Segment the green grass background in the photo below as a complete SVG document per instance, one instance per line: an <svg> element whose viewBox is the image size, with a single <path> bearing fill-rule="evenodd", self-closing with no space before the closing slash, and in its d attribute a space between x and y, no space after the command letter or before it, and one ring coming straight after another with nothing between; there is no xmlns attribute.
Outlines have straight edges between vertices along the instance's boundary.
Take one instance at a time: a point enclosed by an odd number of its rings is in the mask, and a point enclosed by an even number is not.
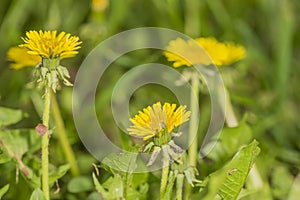
<svg viewBox="0 0 300 200"><path fill-rule="evenodd" d="M257 161L257 166L263 179L268 197L275 199L287 199L294 180L300 170L300 125L299 121L300 105L300 34L299 30L300 20L300 1L292 0L113 0L109 1L109 7L103 12L98 12L92 9L91 1L86 0L0 0L0 106L4 106L21 109L28 113L28 117L15 126L32 128L40 122L38 107L38 102L27 85L32 68L27 68L17 71L11 70L5 56L8 48L22 43L21 38L27 30L52 30L65 31L80 37L83 42L79 55L75 58L64 60L63 64L70 69L73 81L82 61L97 44L108 37L125 30L144 26L163 27L179 31L193 37L212 36L222 41L232 41L244 45L247 50L247 58L239 63L225 67L220 70L230 93L235 112L240 120L245 113L249 114L247 120L253 129L254 138L259 141L262 151ZM111 93L115 83L121 75L129 69L141 63L156 62L168 63L159 51L142 50L125 56L114 63L100 82L96 98L96 106L100 120L115 141L125 144L128 138L120 138L118 130L112 120L109 106ZM69 136L69 137L78 158L82 174L89 175L93 169L91 163L96 161L90 156L81 143L78 137L73 123L71 105L72 97L72 88L65 88L57 93ZM133 114L139 109L158 100L165 101L174 100L172 94L165 88L158 86L145 86L137 91L134 96L132 110ZM51 159L52 163L61 164L65 162L54 135L52 153L58 155ZM16 187L10 190L19 191L22 186L24 195L31 194L23 179ZM10 175L2 174L0 170L0 186L6 184L7 176L13 176L13 169ZM68 175L62 180L61 185L67 184L68 180ZM12 166L0 165L0 169L6 169ZM205 107L205 102L201 102L201 106Z"/></svg>

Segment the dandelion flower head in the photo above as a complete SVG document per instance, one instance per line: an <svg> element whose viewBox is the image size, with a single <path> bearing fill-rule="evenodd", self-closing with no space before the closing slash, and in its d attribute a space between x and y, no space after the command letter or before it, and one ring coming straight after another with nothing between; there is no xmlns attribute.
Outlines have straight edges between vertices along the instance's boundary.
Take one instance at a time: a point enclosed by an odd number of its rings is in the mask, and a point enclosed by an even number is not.
<svg viewBox="0 0 300 200"><path fill-rule="evenodd" d="M79 52L77 51L80 47L81 41L79 41L79 37L75 36L72 36L68 33L62 32L57 35L57 31L45 31L39 30L41 31L30 31L26 32L26 37L21 39L26 43L18 46L27 49L27 53L31 55L40 56L44 58L57 58L61 59L75 56Z"/></svg>
<svg viewBox="0 0 300 200"><path fill-rule="evenodd" d="M164 53L168 60L174 62L173 65L174 67L178 67L186 65L186 66L190 66L194 64L200 64L207 65L214 64L219 67L224 65L228 65L233 63L242 59L246 56L246 51L244 47L240 45L229 42L218 42L215 38L211 37L203 38L197 38L194 40L190 40L186 41L180 38L177 39L170 42L166 49ZM176 55L171 52L175 52L181 56ZM205 51L205 52L201 51L201 47Z"/></svg>
<svg viewBox="0 0 300 200"><path fill-rule="evenodd" d="M129 134L144 138L142 140L147 140L155 136L160 136L164 130L170 134L173 130L175 128L179 126L183 123L189 120L190 115L191 111L186 111L186 106L180 105L178 108L176 104L165 103L162 106L160 102L158 102L153 105L143 109L143 111L139 111L139 113L129 120L134 124L128 128Z"/></svg>

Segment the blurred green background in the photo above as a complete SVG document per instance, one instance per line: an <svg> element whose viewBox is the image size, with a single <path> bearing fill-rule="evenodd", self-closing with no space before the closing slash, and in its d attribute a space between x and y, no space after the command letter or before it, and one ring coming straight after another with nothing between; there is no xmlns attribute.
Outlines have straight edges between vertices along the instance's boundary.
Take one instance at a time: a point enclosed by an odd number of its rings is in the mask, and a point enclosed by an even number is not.
<svg viewBox="0 0 300 200"><path fill-rule="evenodd" d="M74 35L78 35L83 42L79 55L75 58L63 60L63 64L69 68L73 80L82 61L97 44L108 37L128 29L148 26L169 28L186 34L192 37L212 36L221 41L231 41L244 45L247 50L247 58L239 63L220 69L231 96L234 109L240 120L245 113L249 114L247 120L253 129L254 138L259 141L262 151L257 161L257 167L266 185L267 191L273 199L286 199L295 178L300 172L300 125L299 121L300 85L300 27L300 1L292 0L140 0L113 0L109 1L67 0L0 0L0 106L19 108L28 113L28 117L16 126L32 128L40 122L39 109L40 100L34 96L27 84L30 80L31 68L26 68L16 71L9 68L9 62L5 59L8 48L22 43L21 39L27 30L55 30L68 32ZM120 141L117 129L112 121L109 104L112 91L114 84L123 73L138 64L150 62L158 62L169 64L160 51L142 50L125 56L116 61L100 82L96 99L96 107L100 119L107 130L116 141ZM90 174L93 169L91 163L96 161L90 156L81 143L78 137L73 123L71 106L72 96L72 88L65 88L57 94L70 139L80 163L82 174ZM135 93L132 109L134 113L139 109L158 100L165 101L175 98L167 89L159 86L145 86ZM59 154L59 146L55 145L56 140L54 135L53 152L59 155L51 161L55 163L64 163L63 156ZM5 176L0 172L0 186L5 184ZM200 103L205 108L205 101Z"/></svg>

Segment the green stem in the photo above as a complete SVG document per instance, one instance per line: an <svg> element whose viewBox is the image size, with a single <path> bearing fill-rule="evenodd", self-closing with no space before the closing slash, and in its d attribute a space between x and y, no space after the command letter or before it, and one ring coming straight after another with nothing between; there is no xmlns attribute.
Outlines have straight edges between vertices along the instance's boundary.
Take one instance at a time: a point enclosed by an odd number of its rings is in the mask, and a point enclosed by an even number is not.
<svg viewBox="0 0 300 200"><path fill-rule="evenodd" d="M163 150L163 163L162 174L160 190L160 199L163 199L165 194L166 189L168 181L169 169L169 159L167 155L166 154L168 153Z"/></svg>
<svg viewBox="0 0 300 200"><path fill-rule="evenodd" d="M198 120L198 116L197 110L199 109L198 106L199 83L198 75L199 74L195 73L192 75L191 86L192 84L191 99L191 114L189 126L189 143L190 145L188 153L189 153L189 164L194 167L196 167L197 159L198 139L197 134Z"/></svg>
<svg viewBox="0 0 300 200"><path fill-rule="evenodd" d="M199 83L200 85L198 75L197 73L193 73L191 81L192 88L191 95L191 114L189 126L189 142L190 146L188 150L189 165L192 167L196 167L197 163L198 151L198 137L197 133L198 123L198 115L197 111L199 110L198 105ZM190 185L186 182L186 188L185 199L188 199L188 197L192 189Z"/></svg>
<svg viewBox="0 0 300 200"><path fill-rule="evenodd" d="M77 176L79 175L79 170L78 166L76 162L75 156L68 139L66 131L64 124L56 98L53 92L51 92L51 106L53 115L55 122L59 140L60 141L63 152L69 164L70 163L71 164L71 168L70 168L72 175Z"/></svg>
<svg viewBox="0 0 300 200"><path fill-rule="evenodd" d="M176 180L176 200L182 200L182 191L183 187L184 175L182 174L178 174Z"/></svg>
<svg viewBox="0 0 300 200"><path fill-rule="evenodd" d="M44 196L46 200L50 200L49 187L49 176L48 172L49 168L49 149L48 151L50 135L49 134L49 122L51 94L51 88L47 87L45 89L45 99L44 104L43 119L43 123L48 129L46 133L42 136L42 189Z"/></svg>

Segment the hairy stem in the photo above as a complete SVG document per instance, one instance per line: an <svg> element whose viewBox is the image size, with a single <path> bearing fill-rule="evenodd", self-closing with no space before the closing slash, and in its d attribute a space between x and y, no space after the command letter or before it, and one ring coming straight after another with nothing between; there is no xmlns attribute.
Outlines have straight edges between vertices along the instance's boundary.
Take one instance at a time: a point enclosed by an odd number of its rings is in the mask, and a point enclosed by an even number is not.
<svg viewBox="0 0 300 200"><path fill-rule="evenodd" d="M59 106L57 102L56 97L52 91L51 94L51 105L53 116L56 126L59 140L61 144L62 149L67 161L71 164L71 168L70 168L72 175L77 176L79 175L79 169L77 164L76 161L74 153L72 149L69 141L67 135L63 120L60 111Z"/></svg>
<svg viewBox="0 0 300 200"><path fill-rule="evenodd" d="M43 123L47 128L48 129L46 133L42 136L42 189L44 196L46 200L50 200L49 187L49 176L48 172L49 168L49 149L48 151L50 135L49 134L49 120L50 110L51 92L51 88L47 87L45 87L45 95L43 117Z"/></svg>

